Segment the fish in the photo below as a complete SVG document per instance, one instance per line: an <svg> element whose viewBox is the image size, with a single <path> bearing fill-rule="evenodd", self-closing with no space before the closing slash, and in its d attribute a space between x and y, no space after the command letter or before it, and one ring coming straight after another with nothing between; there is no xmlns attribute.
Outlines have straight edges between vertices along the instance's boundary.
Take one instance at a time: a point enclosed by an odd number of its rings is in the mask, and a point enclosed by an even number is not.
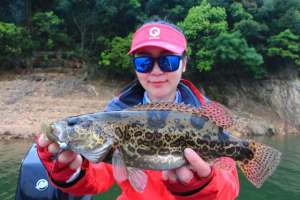
<svg viewBox="0 0 300 200"><path fill-rule="evenodd" d="M229 157L236 161L246 178L257 188L261 187L265 180L274 172L280 161L281 156L281 152L271 147L253 140L240 138L230 134L230 130L233 126L235 121L228 109L216 102L211 101L208 103L198 108L186 104L164 103L153 103L142 105L138 105L121 111L101 112L91 113L68 117L54 122L46 126L43 131L51 141L56 142L62 149L73 151L81 155L90 161L96 163L103 162L112 163L114 177L118 181L123 181L128 179L134 189L139 192L142 192L146 186L148 178L144 170L171 170L184 166L188 164L183 153L185 148L191 148L204 160L211 163L221 157Z"/></svg>

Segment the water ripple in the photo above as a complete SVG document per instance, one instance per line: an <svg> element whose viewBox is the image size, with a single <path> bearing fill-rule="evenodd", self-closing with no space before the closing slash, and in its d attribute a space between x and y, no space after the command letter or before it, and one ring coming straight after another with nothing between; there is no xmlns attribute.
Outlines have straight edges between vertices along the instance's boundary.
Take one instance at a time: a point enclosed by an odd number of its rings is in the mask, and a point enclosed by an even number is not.
<svg viewBox="0 0 300 200"><path fill-rule="evenodd" d="M30 145L30 142L26 141L17 141L3 142L3 140L0 144L0 199L3 200L10 200L14 199L19 169L20 164L23 158L25 153L28 149Z"/></svg>

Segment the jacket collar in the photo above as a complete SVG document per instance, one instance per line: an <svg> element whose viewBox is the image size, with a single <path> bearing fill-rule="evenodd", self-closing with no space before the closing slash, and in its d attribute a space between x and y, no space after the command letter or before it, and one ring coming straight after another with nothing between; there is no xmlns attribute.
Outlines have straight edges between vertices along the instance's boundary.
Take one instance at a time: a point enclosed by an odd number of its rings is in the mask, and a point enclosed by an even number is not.
<svg viewBox="0 0 300 200"><path fill-rule="evenodd" d="M118 97L114 98L106 107L105 110L107 111L118 110L122 110L135 105L142 104L145 90L144 89L141 85L138 80L134 80L121 91ZM186 80L181 80L178 86L178 89L181 95L183 103L192 105L196 107L200 107L201 103L200 101L186 82Z"/></svg>

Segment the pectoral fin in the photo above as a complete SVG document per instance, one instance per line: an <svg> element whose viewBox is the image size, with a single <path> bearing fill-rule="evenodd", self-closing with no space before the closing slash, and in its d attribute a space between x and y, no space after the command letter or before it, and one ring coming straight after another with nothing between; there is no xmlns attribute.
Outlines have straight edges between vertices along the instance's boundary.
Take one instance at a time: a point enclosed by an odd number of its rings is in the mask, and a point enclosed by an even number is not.
<svg viewBox="0 0 300 200"><path fill-rule="evenodd" d="M146 186L148 181L148 176L143 172L145 171L136 168L128 167L128 173L129 181L132 187L138 192L143 192Z"/></svg>
<svg viewBox="0 0 300 200"><path fill-rule="evenodd" d="M113 154L112 160L113 172L114 177L117 182L122 182L126 180L127 180L128 176L127 174L127 170L121 154L119 150L117 149L116 149Z"/></svg>
<svg viewBox="0 0 300 200"><path fill-rule="evenodd" d="M114 177L117 182L122 182L128 179L128 180L133 188L138 192L142 192L145 188L147 184L148 178L146 174L141 170L136 168L130 167L126 167L126 166L121 153L118 149L116 149L113 154L112 162L113 168L113 173Z"/></svg>

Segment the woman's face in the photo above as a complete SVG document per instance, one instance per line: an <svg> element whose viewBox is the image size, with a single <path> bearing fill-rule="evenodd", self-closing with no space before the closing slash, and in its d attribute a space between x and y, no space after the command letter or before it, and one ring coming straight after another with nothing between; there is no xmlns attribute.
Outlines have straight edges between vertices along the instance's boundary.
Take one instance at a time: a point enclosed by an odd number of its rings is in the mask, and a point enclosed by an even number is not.
<svg viewBox="0 0 300 200"><path fill-rule="evenodd" d="M182 59L182 63L176 71L172 72L165 72L161 71L159 67L157 62L154 63L154 66L152 71L148 73L142 73L136 72L139 81L143 87L147 92L148 96L152 102L171 102L175 100L176 90L182 75L182 73L186 67L186 59ZM140 56L145 55L150 56L156 58L163 55L178 55L171 52L158 47L148 47L137 51L135 56Z"/></svg>

